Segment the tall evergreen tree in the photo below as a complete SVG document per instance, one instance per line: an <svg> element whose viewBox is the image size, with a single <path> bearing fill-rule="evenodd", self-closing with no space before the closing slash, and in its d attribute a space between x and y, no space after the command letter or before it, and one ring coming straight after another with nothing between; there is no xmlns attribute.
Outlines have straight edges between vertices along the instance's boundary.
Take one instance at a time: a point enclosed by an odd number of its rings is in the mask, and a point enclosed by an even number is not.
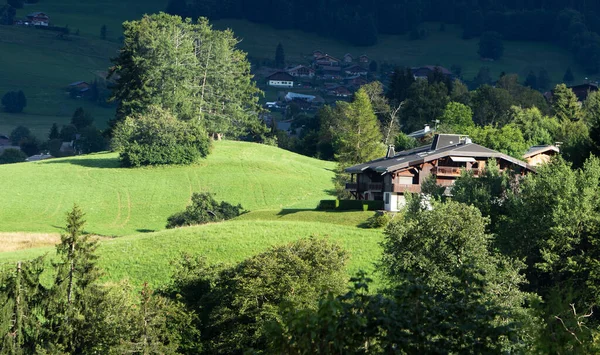
<svg viewBox="0 0 600 355"><path fill-rule="evenodd" d="M574 76L570 67L569 67L565 73L563 77L563 82L571 84L574 80Z"/></svg>
<svg viewBox="0 0 600 355"><path fill-rule="evenodd" d="M285 56L284 49L281 43L279 43L276 48L275 55L275 66L280 69L285 67Z"/></svg>
<svg viewBox="0 0 600 355"><path fill-rule="evenodd" d="M569 121L578 121L581 117L581 112L580 105L576 96L571 89L567 88L566 84L559 84L554 89L552 94L552 110L561 123Z"/></svg>
<svg viewBox="0 0 600 355"><path fill-rule="evenodd" d="M53 123L48 136L48 139L51 140L60 138L60 135L58 125L55 123Z"/></svg>
<svg viewBox="0 0 600 355"><path fill-rule="evenodd" d="M534 72L532 71L530 71L524 83L524 85L531 88L532 89L537 90L538 88L538 80Z"/></svg>
<svg viewBox="0 0 600 355"><path fill-rule="evenodd" d="M387 91L387 96L390 101L397 103L404 101L408 96L410 87L415 81L414 76L410 68L406 67L407 68L396 67L392 75L388 92Z"/></svg>
<svg viewBox="0 0 600 355"><path fill-rule="evenodd" d="M550 85L551 80L548 72L545 68L541 68L538 74L537 81L537 83L538 89L543 91L548 89Z"/></svg>
<svg viewBox="0 0 600 355"><path fill-rule="evenodd" d="M93 122L93 118L89 113L85 112L83 108L82 107L78 107L75 111L73 115L71 120L71 124L77 128L77 130L80 130L91 125Z"/></svg>

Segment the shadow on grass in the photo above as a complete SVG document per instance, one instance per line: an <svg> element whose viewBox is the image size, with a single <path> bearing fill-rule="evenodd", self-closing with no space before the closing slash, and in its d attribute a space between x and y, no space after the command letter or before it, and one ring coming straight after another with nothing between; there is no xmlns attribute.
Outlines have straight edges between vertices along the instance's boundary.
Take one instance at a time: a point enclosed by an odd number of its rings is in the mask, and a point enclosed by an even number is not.
<svg viewBox="0 0 600 355"><path fill-rule="evenodd" d="M84 167L97 168L121 168L117 157L100 159L84 158L72 157L74 158L68 158L52 159L44 161L44 164L67 164L76 165Z"/></svg>
<svg viewBox="0 0 600 355"><path fill-rule="evenodd" d="M137 229L136 231L140 233L149 233L156 232L156 230L148 229Z"/></svg>

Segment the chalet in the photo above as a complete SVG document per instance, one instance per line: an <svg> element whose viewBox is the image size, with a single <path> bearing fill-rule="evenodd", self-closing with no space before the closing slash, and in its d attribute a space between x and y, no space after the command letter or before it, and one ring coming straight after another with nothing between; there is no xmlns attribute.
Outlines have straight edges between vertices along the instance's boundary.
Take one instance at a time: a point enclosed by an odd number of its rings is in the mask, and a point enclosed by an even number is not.
<svg viewBox="0 0 600 355"><path fill-rule="evenodd" d="M49 20L49 16L46 14L42 12L34 12L27 15L27 19L30 24L36 26L49 26L50 21Z"/></svg>
<svg viewBox="0 0 600 355"><path fill-rule="evenodd" d="M598 85L593 83L588 83L584 84L571 86L567 87L570 88L577 97L579 102L584 102L587 98L589 94L589 93L598 91L599 89Z"/></svg>
<svg viewBox="0 0 600 355"><path fill-rule="evenodd" d="M357 89L366 84L367 84L367 80L363 77L359 75L357 76L353 76L345 78L345 82L347 86L352 87Z"/></svg>
<svg viewBox="0 0 600 355"><path fill-rule="evenodd" d="M315 70L306 66L302 65L298 65L287 70L287 73L295 77L306 77L310 78L314 77L315 73Z"/></svg>
<svg viewBox="0 0 600 355"><path fill-rule="evenodd" d="M398 211L405 205L405 193L420 193L422 184L427 178L433 175L438 185L451 187L463 170L472 171L475 176L479 176L483 171L488 160L495 159L501 171L512 170L522 175L534 171L530 165L523 161L473 143L467 136L448 134L436 134L431 145L395 153L393 146L389 147L385 157L348 168L344 171L351 174L351 182L346 185L346 190L359 200L384 200L385 211Z"/></svg>
<svg viewBox="0 0 600 355"><path fill-rule="evenodd" d="M346 63L352 63L354 59L353 60L353 56L349 53L346 53L343 58L343 61Z"/></svg>
<svg viewBox="0 0 600 355"><path fill-rule="evenodd" d="M439 70L442 74L448 77L450 77L453 75L451 71L443 67L439 66L433 66L429 65L427 66L419 67L415 67L411 68L411 70L415 79L427 79L435 70Z"/></svg>
<svg viewBox="0 0 600 355"><path fill-rule="evenodd" d="M354 65L350 67L344 69L344 72L349 75L361 75L365 76L368 74L368 70L358 65Z"/></svg>
<svg viewBox="0 0 600 355"><path fill-rule="evenodd" d="M360 62L358 63L369 64L371 60L370 59L368 56L363 54L363 55L360 56L358 60Z"/></svg>
<svg viewBox="0 0 600 355"><path fill-rule="evenodd" d="M11 145L11 142L8 136L7 136L0 134L0 146L6 146Z"/></svg>
<svg viewBox="0 0 600 355"><path fill-rule="evenodd" d="M315 50L314 52L313 50L313 58L315 59L323 56L324 54L323 52L319 50Z"/></svg>
<svg viewBox="0 0 600 355"><path fill-rule="evenodd" d="M349 97L353 94L345 87L343 86L340 86L333 88L328 91L328 94L332 96L343 97Z"/></svg>
<svg viewBox="0 0 600 355"><path fill-rule="evenodd" d="M294 85L294 77L288 73L279 71L272 74L266 77L268 85L270 86L277 87L285 87L292 88Z"/></svg>
<svg viewBox="0 0 600 355"><path fill-rule="evenodd" d="M339 66L341 61L338 59L334 57L327 54L324 55L319 57L315 57L315 64L318 66L324 67Z"/></svg>
<svg viewBox="0 0 600 355"><path fill-rule="evenodd" d="M533 146L524 154L523 158L528 164L532 166L536 166L547 163L556 155L560 153L560 149L556 146L552 145L539 145L537 146Z"/></svg>

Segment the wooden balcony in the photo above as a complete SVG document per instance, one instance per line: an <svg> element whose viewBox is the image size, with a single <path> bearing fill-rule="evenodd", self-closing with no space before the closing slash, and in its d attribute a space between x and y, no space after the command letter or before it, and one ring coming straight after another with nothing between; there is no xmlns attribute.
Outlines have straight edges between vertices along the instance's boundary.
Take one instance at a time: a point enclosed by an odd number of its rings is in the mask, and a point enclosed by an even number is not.
<svg viewBox="0 0 600 355"><path fill-rule="evenodd" d="M483 171L479 169L467 169L463 167L450 167L440 166L432 169L432 174L433 174L440 177L458 177L460 176L462 171L464 170L468 170L472 171L474 176L479 177Z"/></svg>
<svg viewBox="0 0 600 355"><path fill-rule="evenodd" d="M383 191L384 187L384 183L359 183L361 184L355 183L346 183L346 185L345 189L351 191L358 191L356 190L365 191Z"/></svg>
<svg viewBox="0 0 600 355"><path fill-rule="evenodd" d="M420 193L421 191L421 185L409 184L392 184L388 192L401 193Z"/></svg>

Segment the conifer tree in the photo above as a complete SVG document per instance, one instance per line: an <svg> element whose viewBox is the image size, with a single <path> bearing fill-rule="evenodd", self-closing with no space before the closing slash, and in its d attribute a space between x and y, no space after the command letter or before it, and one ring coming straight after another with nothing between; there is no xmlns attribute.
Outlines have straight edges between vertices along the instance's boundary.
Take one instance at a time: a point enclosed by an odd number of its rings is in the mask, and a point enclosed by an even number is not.
<svg viewBox="0 0 600 355"><path fill-rule="evenodd" d="M55 123L53 123L48 136L48 139L51 140L60 138L60 134L59 132L58 125Z"/></svg>
<svg viewBox="0 0 600 355"><path fill-rule="evenodd" d="M566 84L558 84L553 91L552 102L552 108L554 113L561 123L571 121L578 121L581 117L581 112L580 105L576 96L571 89L567 88Z"/></svg>
<svg viewBox="0 0 600 355"><path fill-rule="evenodd" d="M565 73L563 77L563 81L566 83L572 83L574 80L574 76L570 67L569 67Z"/></svg>
<svg viewBox="0 0 600 355"><path fill-rule="evenodd" d="M275 66L278 68L284 68L285 66L285 56L283 47L281 43L279 43L276 48L275 57Z"/></svg>

